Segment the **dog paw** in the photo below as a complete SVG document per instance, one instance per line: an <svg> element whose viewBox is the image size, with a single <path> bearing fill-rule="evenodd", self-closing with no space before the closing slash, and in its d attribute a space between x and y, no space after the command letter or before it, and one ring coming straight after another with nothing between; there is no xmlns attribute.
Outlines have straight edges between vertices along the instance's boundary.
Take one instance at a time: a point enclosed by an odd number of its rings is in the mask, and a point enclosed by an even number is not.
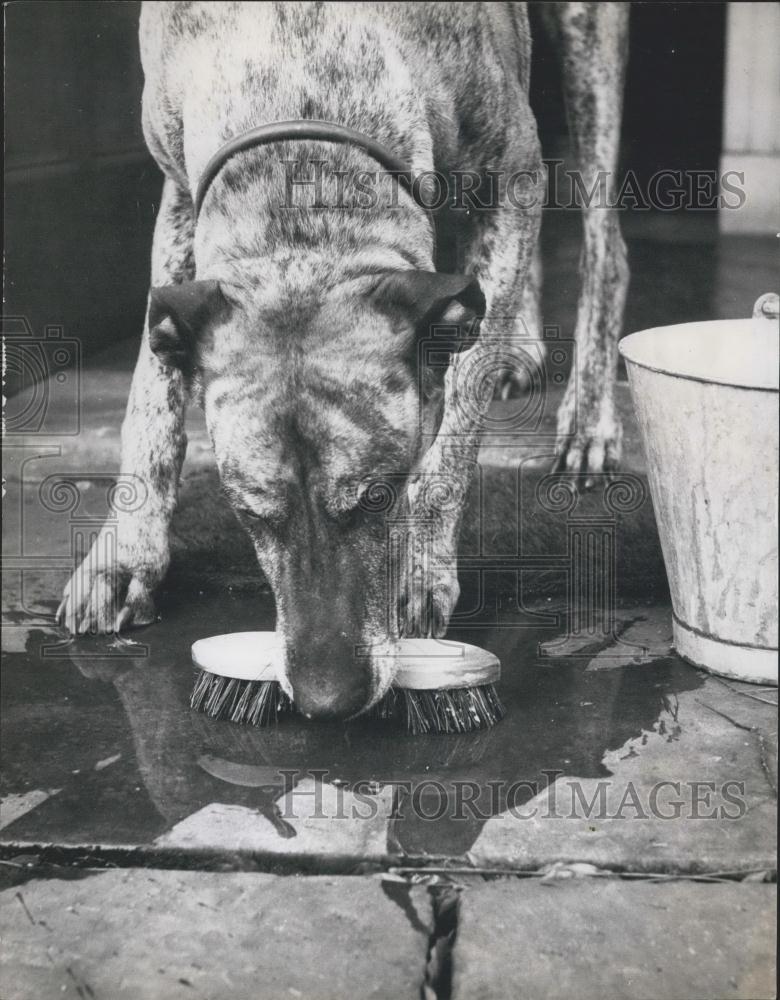
<svg viewBox="0 0 780 1000"><path fill-rule="evenodd" d="M460 588L456 575L448 574L425 586L419 580L406 587L398 602L398 628L399 638L443 638L460 593Z"/></svg>
<svg viewBox="0 0 780 1000"><path fill-rule="evenodd" d="M596 476L613 473L618 467L621 453L622 435L622 425L611 400L602 400L593 409L583 412L585 408L576 406L574 396L567 391L558 413L555 459L553 465L553 472L567 472L586 476L584 489L592 488Z"/></svg>
<svg viewBox="0 0 780 1000"><path fill-rule="evenodd" d="M71 634L104 633L118 632L131 625L146 625L156 620L149 570L137 571L132 568L132 561L116 556L113 535L103 530L86 557L74 572L65 588L62 600L56 614L57 623L65 627ZM154 573L154 578L159 579L162 574Z"/></svg>

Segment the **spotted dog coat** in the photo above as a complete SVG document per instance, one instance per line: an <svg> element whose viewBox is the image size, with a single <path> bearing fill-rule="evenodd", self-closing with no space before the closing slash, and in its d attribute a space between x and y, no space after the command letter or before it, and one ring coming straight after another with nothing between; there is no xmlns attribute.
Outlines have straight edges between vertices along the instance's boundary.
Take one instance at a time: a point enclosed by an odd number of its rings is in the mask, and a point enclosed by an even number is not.
<svg viewBox="0 0 780 1000"><path fill-rule="evenodd" d="M139 25L145 82L143 117L147 143L166 177L155 233L149 308L122 436L122 471L142 481L147 499L141 511L117 512L116 551L100 538L67 587L59 614L72 631L107 630L153 620L152 592L169 566L168 534L185 447L184 410L191 394L204 406L224 491L253 540L260 563L273 588L286 652L285 687L309 716L354 714L382 696L392 677L391 659L377 651L394 634L443 633L457 598L456 549L464 501L508 318L539 318L534 267L544 180L536 127L528 102L530 41L524 4L374 3L174 3L146 4ZM612 386L617 334L627 279L623 246L613 214L586 210L578 329L580 368L559 412L558 460L564 468L597 471L617 461L619 441ZM627 15L621 4L545 4L544 17L558 41L575 148L586 179L614 169L617 155ZM207 161L224 142L260 124L303 118L337 122L369 135L408 163L414 175L463 170L498 177L497 209L458 215L437 247L431 217L393 182L372 200L358 200L361 172L377 173L377 163L354 145L307 141L274 142L234 155L218 171L196 220L192 197ZM399 566L389 559L385 523L389 507L412 525L424 524L430 546L424 553L413 529ZM433 322L445 326L450 367L428 365L419 352ZM349 191L345 209L306 183L323 167ZM531 181L525 208L510 204L502 184L522 171Z"/></svg>

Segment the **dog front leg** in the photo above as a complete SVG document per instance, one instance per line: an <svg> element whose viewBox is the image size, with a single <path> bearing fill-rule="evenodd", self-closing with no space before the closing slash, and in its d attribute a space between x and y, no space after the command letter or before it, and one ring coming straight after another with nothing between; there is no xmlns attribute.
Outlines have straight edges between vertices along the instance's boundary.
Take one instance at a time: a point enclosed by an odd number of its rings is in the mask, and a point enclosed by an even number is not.
<svg viewBox="0 0 780 1000"><path fill-rule="evenodd" d="M486 298L486 314L476 346L454 359L446 375L444 412L437 435L407 489L411 527L430 543L418 545L422 560L409 559L402 575L402 590L398 607L398 626L401 636L443 636L459 596L457 553L462 521L480 447L484 417L501 370L500 355L507 350L507 329L512 337L524 311L523 289L538 236L542 197L541 187L531 208L522 211L504 208L483 219L467 260L467 272L476 274ZM542 177L541 165L537 162L538 175Z"/></svg>
<svg viewBox="0 0 780 1000"><path fill-rule="evenodd" d="M188 388L180 371L162 365L149 346L148 306L139 357L136 365L121 436L121 468L112 515L67 585L56 618L73 633L118 631L128 624L144 625L154 620L153 592L162 579L169 565L169 526L176 505L179 477L186 448L184 425ZM152 258L152 285L164 285L193 278L193 211L190 196L168 179L165 183L155 230ZM124 489L133 498L129 504L121 502Z"/></svg>
<svg viewBox="0 0 780 1000"><path fill-rule="evenodd" d="M557 416L556 468L591 474L613 470L620 457L621 427L615 404L617 348L629 278L627 257L614 204L628 35L628 5L621 3L556 3L542 6L548 29L552 32L559 51L570 136L582 184L584 238L580 262L580 289L575 334L577 348L576 365Z"/></svg>

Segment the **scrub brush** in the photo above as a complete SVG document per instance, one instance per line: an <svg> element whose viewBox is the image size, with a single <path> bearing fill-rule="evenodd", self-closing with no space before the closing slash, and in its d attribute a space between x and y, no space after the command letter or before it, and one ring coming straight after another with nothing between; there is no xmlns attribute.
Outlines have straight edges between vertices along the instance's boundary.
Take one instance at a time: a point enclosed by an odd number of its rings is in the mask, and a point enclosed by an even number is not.
<svg viewBox="0 0 780 1000"><path fill-rule="evenodd" d="M276 721L279 715L293 711L293 704L278 682L278 667L283 651L274 632L240 632L214 636L198 640L192 645L191 654L193 665L199 670L190 700L190 707L203 712L209 717L260 726Z"/></svg>
<svg viewBox="0 0 780 1000"><path fill-rule="evenodd" d="M395 668L394 682L388 692L368 713L369 717L394 721L414 735L434 733L464 733L491 727L503 717L504 711L495 686L500 677L500 663L493 654L469 644L431 639L402 639L389 654ZM275 721L280 715L294 711L294 706L277 679L282 648L273 632L243 632L211 637L196 641L192 647L192 662L199 671L190 701L190 706L212 718L259 726Z"/></svg>
<svg viewBox="0 0 780 1000"><path fill-rule="evenodd" d="M400 722L413 735L433 733L463 733L488 728L503 718L505 711L495 687L500 678L500 662L492 653L467 643L432 639L404 639L399 641L394 657L396 668L392 685L384 697L369 711L373 717Z"/></svg>

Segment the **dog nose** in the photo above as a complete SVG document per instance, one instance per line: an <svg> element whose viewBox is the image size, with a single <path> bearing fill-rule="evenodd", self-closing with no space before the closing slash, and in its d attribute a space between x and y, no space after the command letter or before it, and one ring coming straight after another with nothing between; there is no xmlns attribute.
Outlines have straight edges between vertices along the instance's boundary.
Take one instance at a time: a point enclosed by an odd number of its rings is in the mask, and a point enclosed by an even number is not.
<svg viewBox="0 0 780 1000"><path fill-rule="evenodd" d="M367 703L369 698L353 694L343 695L339 693L323 692L293 685L293 691L295 704L306 718L314 720L332 720L347 719L358 714Z"/></svg>
<svg viewBox="0 0 780 1000"><path fill-rule="evenodd" d="M372 690L370 663L368 658L357 656L355 643L348 641L343 635L331 636L322 640L297 642L288 647L288 675L297 709L306 717L312 719L346 719L359 713L370 701Z"/></svg>

